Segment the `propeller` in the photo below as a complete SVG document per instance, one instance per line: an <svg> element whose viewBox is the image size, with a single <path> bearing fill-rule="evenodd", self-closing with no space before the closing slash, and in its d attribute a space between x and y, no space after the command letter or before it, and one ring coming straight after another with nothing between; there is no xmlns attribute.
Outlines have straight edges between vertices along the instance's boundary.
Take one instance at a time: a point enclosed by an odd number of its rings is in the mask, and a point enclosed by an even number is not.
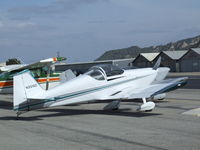
<svg viewBox="0 0 200 150"><path fill-rule="evenodd" d="M47 73L46 84L46 90L50 89L49 88L49 81L51 68L51 65L46 66L48 67Z"/></svg>

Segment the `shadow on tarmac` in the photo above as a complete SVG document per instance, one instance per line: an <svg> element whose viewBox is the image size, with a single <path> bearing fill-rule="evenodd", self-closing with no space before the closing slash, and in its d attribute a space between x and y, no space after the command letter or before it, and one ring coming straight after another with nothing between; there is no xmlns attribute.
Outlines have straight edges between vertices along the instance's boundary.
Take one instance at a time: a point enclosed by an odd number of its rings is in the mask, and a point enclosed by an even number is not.
<svg viewBox="0 0 200 150"><path fill-rule="evenodd" d="M0 109L5 109L12 110L13 106L13 103L11 102L5 101L1 101L0 99Z"/></svg>
<svg viewBox="0 0 200 150"><path fill-rule="evenodd" d="M60 117L65 116L82 115L87 115L91 114L104 115L121 116L128 117L139 117L137 118L144 117L160 115L163 115L159 113L143 112L126 112L131 109L120 109L115 111L109 110L94 110L76 109L47 109L45 110L38 110L41 112L52 112L49 114L39 115L35 116L23 117L23 113L18 119L16 116L8 116L0 117L0 120L11 120L28 121L33 121L42 120L49 117ZM51 113L54 112L56 113Z"/></svg>

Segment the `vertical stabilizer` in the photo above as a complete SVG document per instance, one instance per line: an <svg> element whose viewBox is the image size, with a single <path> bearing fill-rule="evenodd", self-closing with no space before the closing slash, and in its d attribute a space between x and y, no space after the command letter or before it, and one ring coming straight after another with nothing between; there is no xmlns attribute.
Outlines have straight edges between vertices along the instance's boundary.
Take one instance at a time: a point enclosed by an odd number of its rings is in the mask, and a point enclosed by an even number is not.
<svg viewBox="0 0 200 150"><path fill-rule="evenodd" d="M41 88L41 87L38 83L33 77L30 72L31 71L26 70L14 76L14 93L13 106L15 110L19 110L19 106L22 105L24 106L26 104L27 106L28 100L29 99L42 99L44 94L45 90Z"/></svg>

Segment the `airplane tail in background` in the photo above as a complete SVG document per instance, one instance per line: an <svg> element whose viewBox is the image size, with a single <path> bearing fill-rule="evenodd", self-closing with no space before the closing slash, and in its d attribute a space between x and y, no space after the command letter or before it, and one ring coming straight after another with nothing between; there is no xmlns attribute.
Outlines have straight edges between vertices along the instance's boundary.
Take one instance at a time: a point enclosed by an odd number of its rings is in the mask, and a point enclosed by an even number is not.
<svg viewBox="0 0 200 150"><path fill-rule="evenodd" d="M156 70L160 67L161 61L161 57L159 57L154 66L153 69Z"/></svg>
<svg viewBox="0 0 200 150"><path fill-rule="evenodd" d="M14 76L14 91L13 106L14 110L18 110L18 111L22 109L23 110L28 110L29 102L29 99L42 99L45 92L45 90L41 88L41 87L35 79L34 79L29 70L24 70L26 71L21 72L18 74Z"/></svg>
<svg viewBox="0 0 200 150"><path fill-rule="evenodd" d="M166 67L160 67L161 63L161 57L159 57L154 66L152 69L157 71L157 75L155 79L155 81L160 81L165 79L168 74L170 70L170 68Z"/></svg>

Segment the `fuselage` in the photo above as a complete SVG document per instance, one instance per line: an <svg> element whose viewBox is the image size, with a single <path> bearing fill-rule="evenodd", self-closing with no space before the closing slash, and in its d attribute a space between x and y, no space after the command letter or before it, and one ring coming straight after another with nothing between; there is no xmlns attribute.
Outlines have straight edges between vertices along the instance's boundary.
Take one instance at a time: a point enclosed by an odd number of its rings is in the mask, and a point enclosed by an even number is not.
<svg viewBox="0 0 200 150"><path fill-rule="evenodd" d="M124 70L123 73L115 75L110 76L106 76L106 75L102 73L104 77L91 75L93 74L91 73L87 73L77 77L45 92L42 96L44 99L51 101L55 101L50 103L46 105L49 107L53 106L57 106L76 103L81 102L97 100L100 100L111 99L113 95L127 88L136 89L142 88L145 87L155 81L164 79L169 71L169 68L160 68L156 70L154 70L151 68L146 68L144 69L140 69Z"/></svg>

